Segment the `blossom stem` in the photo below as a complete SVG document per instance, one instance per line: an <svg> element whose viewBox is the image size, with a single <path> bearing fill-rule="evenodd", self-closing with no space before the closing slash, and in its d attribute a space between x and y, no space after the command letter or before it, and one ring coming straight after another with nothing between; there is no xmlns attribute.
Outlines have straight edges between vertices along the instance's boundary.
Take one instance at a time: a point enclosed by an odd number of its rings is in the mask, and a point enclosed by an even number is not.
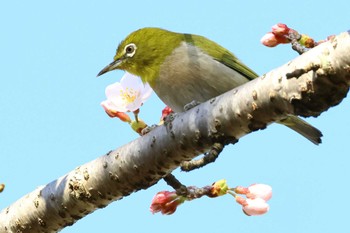
<svg viewBox="0 0 350 233"><path fill-rule="evenodd" d="M138 124L139 120L138 116L139 112L139 109L138 109L134 111L133 111L136 123L137 122Z"/></svg>
<svg viewBox="0 0 350 233"><path fill-rule="evenodd" d="M235 199L237 195L236 194L233 190L233 188L228 188L230 189L226 192L231 195L232 195Z"/></svg>

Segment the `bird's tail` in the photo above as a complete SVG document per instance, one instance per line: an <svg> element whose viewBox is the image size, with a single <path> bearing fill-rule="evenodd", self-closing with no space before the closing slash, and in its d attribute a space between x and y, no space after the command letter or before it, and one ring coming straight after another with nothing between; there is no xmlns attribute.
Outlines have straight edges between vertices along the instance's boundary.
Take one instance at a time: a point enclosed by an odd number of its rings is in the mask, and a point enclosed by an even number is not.
<svg viewBox="0 0 350 233"><path fill-rule="evenodd" d="M302 119L298 117L293 115L289 115L288 117L282 120L278 121L278 123L280 123L292 129L300 134L309 140L313 143L317 145L321 143L322 142L321 137L323 136L321 131L311 125Z"/></svg>

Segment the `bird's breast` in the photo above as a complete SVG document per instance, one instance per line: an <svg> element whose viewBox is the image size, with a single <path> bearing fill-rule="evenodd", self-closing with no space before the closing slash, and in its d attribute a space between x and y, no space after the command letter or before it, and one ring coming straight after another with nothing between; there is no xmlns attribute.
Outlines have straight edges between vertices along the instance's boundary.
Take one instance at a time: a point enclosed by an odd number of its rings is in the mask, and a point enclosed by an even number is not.
<svg viewBox="0 0 350 233"><path fill-rule="evenodd" d="M183 42L179 47L175 49L164 61L160 67L159 76L153 87L154 90L163 102L170 107L176 112L181 112L186 104L194 100L200 102L204 102L210 99L236 87L248 81L247 79L236 71L215 60L210 56L206 54L196 47L187 43Z"/></svg>

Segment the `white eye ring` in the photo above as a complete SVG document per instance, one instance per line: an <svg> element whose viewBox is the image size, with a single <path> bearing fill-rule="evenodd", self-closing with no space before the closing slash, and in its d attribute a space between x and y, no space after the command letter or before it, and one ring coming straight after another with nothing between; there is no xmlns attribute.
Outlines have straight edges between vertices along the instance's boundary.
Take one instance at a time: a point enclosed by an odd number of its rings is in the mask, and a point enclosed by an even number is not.
<svg viewBox="0 0 350 233"><path fill-rule="evenodd" d="M126 45L124 49L125 56L130 57L132 57L135 53L137 48L135 44L133 43Z"/></svg>

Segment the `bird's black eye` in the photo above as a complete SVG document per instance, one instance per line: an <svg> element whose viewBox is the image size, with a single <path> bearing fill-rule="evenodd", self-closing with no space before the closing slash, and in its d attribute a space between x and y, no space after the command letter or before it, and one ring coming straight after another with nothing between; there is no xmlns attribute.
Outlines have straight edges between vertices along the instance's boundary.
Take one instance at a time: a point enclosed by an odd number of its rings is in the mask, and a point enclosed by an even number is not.
<svg viewBox="0 0 350 233"><path fill-rule="evenodd" d="M126 52L128 53L132 53L134 51L134 47L133 46L130 46L126 47Z"/></svg>
<svg viewBox="0 0 350 233"><path fill-rule="evenodd" d="M132 57L134 54L136 50L136 45L134 44L130 44L126 46L125 49L125 54L130 57Z"/></svg>

